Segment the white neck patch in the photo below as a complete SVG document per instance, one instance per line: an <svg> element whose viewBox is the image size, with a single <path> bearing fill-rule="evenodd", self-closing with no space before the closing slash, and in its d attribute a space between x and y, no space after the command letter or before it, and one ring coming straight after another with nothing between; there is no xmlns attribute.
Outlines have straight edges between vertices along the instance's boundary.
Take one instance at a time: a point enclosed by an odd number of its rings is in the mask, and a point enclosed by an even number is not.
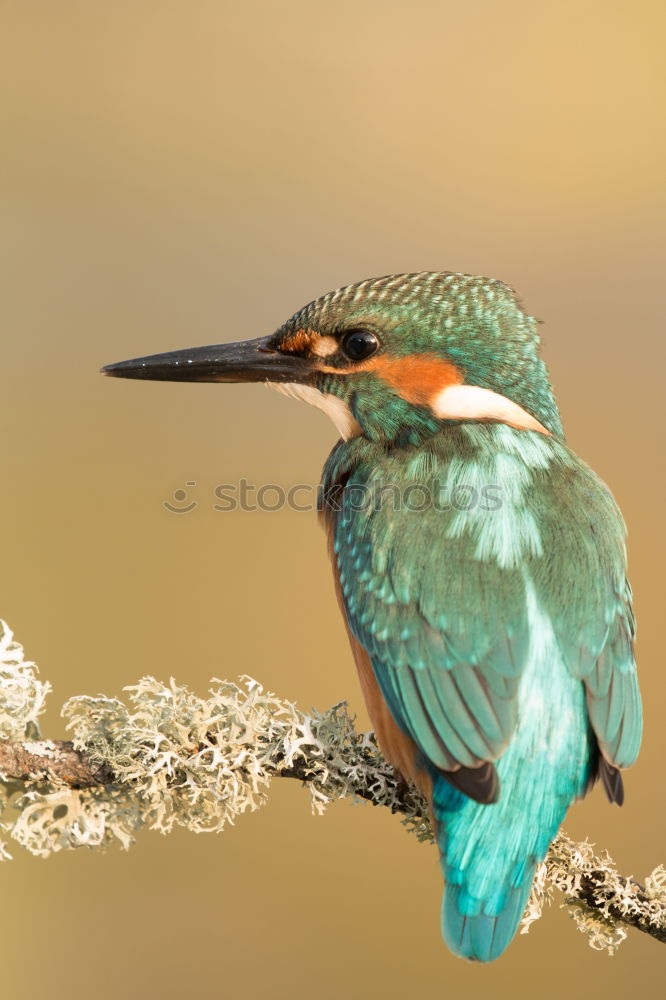
<svg viewBox="0 0 666 1000"><path fill-rule="evenodd" d="M446 387L435 396L430 405L433 412L439 419L485 420L495 420L520 429L537 431L547 435L551 434L540 422L520 406L503 395L481 387L457 384Z"/></svg>
<svg viewBox="0 0 666 1000"><path fill-rule="evenodd" d="M289 397L301 400L320 409L329 416L341 437L345 440L360 435L362 430L345 401L331 394L324 394L314 387L295 383L280 383L266 382L268 386Z"/></svg>

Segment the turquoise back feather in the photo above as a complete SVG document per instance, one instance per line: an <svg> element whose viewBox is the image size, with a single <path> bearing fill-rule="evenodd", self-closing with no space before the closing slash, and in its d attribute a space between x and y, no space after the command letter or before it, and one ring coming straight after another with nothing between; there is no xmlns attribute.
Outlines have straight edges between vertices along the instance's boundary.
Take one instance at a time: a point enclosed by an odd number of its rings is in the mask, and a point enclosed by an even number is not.
<svg viewBox="0 0 666 1000"><path fill-rule="evenodd" d="M487 961L499 956L516 932L538 863L543 859L571 801L583 795L598 773L601 747L608 775L634 761L641 740L641 709L632 650L633 620L625 574L624 525L606 486L558 439L497 424L450 424L419 446L383 446L361 438L338 444L325 467L324 489L343 601L350 630L369 655L375 677L397 725L414 741L420 764L431 776L434 815L446 884L442 928L450 948L461 955ZM488 761L496 769L500 787L474 782Z"/></svg>

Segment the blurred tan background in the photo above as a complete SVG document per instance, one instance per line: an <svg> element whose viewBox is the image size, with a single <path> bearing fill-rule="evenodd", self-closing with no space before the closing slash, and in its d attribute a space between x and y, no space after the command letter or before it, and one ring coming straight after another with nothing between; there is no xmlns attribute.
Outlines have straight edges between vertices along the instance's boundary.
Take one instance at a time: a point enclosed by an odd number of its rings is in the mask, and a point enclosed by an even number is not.
<svg viewBox="0 0 666 1000"><path fill-rule="evenodd" d="M378 0L233 4L224 0L1 0L0 5L2 228L2 614L55 688L44 732L62 735L58 706L73 693L116 693L147 671L206 690L208 677L249 674L305 709L346 699L367 725L314 514L215 512L212 491L219 482L314 483L336 434L321 414L256 387L194 386L104 381L98 366L140 354L269 333L304 302L340 284L393 271L452 268L510 281L538 317L571 444L611 484L630 526L630 559L638 616L647 737L639 764L626 778L626 808L610 809L599 791L573 810L565 828L610 850L625 873L641 877L666 858L664 799L663 539L664 59L665 6L660 2L474 0L468 3ZM298 785L275 781L269 805L220 837L143 834L131 853L73 853L42 861L21 855L0 870L3 998L277 997L538 996L662 997L664 947L634 932L613 959L594 952L557 906L491 968L469 966L448 955L439 936L440 877L434 849L419 845L388 813L344 803L315 820ZM189 480L196 510L175 516L161 506Z"/></svg>

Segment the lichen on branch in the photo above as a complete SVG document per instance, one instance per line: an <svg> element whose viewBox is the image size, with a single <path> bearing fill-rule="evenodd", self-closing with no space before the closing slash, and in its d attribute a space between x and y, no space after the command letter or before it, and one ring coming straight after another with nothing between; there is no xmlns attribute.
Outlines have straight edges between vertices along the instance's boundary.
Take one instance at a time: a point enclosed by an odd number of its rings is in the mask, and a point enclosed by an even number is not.
<svg viewBox="0 0 666 1000"><path fill-rule="evenodd" d="M239 684L215 679L205 698L172 680L167 685L150 676L127 688L127 699L81 696L70 699L62 708L71 740L39 739L38 720L51 686L38 680L36 664L24 660L22 649L6 625L0 621L0 829L11 840L39 857L75 847L103 848L116 842L127 849L142 828L168 833L177 825L196 833L219 832L243 814L264 804L273 777L299 778L309 791L313 810L321 814L332 801L350 796L389 808L421 841L433 841L426 801L415 788L406 784L380 754L372 733L357 733L344 702L323 713L301 713L292 702L278 698L247 676ZM562 890L578 926L588 934L591 945L612 952L633 926L662 941L666 939L666 872L659 867L641 887L619 875L607 855L596 856L591 844L575 844L560 833L538 873L523 923L524 933L551 899L553 886ZM0 857L10 857L7 845L0 845Z"/></svg>

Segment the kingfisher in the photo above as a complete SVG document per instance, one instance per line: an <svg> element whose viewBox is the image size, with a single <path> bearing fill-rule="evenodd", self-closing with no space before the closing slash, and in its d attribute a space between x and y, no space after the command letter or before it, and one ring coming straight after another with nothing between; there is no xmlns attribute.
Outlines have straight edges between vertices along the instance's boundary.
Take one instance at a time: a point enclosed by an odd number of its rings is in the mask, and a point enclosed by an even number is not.
<svg viewBox="0 0 666 1000"><path fill-rule="evenodd" d="M498 280L450 272L420 272L371 278L327 294L303 307L271 336L155 355L107 366L104 374L126 378L206 382L264 382L326 411L341 435L324 467L319 500L340 604L368 711L382 752L404 779L413 782L428 800L445 884L440 923L444 940L455 954L484 963L504 953L519 927L535 874L571 805L599 779L611 804L624 802L622 770L635 762L641 741L642 711L635 664L632 595L626 575L625 525L609 489L567 445L547 369L540 355L536 320L525 313L511 288Z"/></svg>

